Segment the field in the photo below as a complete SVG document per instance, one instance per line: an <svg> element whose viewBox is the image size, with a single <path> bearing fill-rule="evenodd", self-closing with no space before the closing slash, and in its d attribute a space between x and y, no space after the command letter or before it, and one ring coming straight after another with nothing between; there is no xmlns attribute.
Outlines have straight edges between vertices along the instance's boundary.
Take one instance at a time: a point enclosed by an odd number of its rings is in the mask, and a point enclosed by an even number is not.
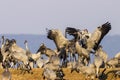
<svg viewBox="0 0 120 80"><path fill-rule="evenodd" d="M42 73L43 69L38 68L34 68L33 70L33 74L29 74L27 73L23 75L24 74L20 74L20 70L12 69L10 69L10 71L12 74L12 80L43 80L42 75ZM83 74L75 72L75 70L73 73L69 73L71 72L70 69L66 68L63 69L63 70L65 74L65 75L64 79L69 80L85 80L85 76ZM107 69L105 72L106 76L105 76L101 79L100 80L120 80L120 79L117 75L117 78L113 77L114 73L116 70L120 70L119 68L115 69ZM3 71L3 69L0 69L0 75ZM99 70L102 72L103 70L104 69ZM98 80L97 78L94 80ZM1 74L0 77L1 79Z"/></svg>

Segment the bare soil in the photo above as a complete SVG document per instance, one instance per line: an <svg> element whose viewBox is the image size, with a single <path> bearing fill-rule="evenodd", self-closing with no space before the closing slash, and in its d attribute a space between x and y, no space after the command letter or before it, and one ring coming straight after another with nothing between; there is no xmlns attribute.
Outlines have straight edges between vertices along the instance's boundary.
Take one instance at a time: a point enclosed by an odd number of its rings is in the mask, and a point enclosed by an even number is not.
<svg viewBox="0 0 120 80"><path fill-rule="evenodd" d="M39 68L35 68L31 71L33 71L33 74L27 74L29 73L21 74L19 73L22 71L15 69L10 69L10 71L12 75L12 80L43 80L42 74L43 70L44 69ZM75 71L71 73L71 70L68 68L64 68L63 70L65 74L65 75L64 79L69 80L85 80L85 76L81 73L79 73L75 72ZM108 69L104 72L104 76L100 79L96 78L95 80L120 80L119 76L115 77L114 78L114 73L119 70L120 70L120 68L115 68L117 69ZM3 71L3 69L0 69L0 75ZM100 69L100 74L103 70L104 69ZM1 74L0 76L0 80L1 80Z"/></svg>

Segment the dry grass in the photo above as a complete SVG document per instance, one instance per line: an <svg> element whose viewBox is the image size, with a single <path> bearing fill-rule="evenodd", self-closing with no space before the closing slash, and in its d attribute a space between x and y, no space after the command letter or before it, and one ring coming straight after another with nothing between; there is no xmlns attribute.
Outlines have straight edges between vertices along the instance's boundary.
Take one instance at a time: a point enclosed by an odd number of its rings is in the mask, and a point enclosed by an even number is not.
<svg viewBox="0 0 120 80"><path fill-rule="evenodd" d="M23 75L24 74L20 74L20 70L12 69L10 69L10 71L12 74L12 80L43 80L42 75L42 73L43 69L38 68L34 68L36 69L33 69L33 74L29 74L27 73ZM83 74L74 72L72 73L70 73L70 69L66 68L63 69L63 70L65 74L65 75L64 79L69 80L84 80L85 76ZM120 78L116 78L116 79L113 77L113 72L116 70L120 70L119 68L115 69L108 69L105 71L105 75L106 74L108 75L106 77L101 79L102 80L111 80L112 77L114 78L112 80L120 80ZM0 75L3 71L3 69L0 69ZM99 71L103 71L103 69L102 69ZM1 78L1 74L0 76ZM98 80L97 78L96 80Z"/></svg>

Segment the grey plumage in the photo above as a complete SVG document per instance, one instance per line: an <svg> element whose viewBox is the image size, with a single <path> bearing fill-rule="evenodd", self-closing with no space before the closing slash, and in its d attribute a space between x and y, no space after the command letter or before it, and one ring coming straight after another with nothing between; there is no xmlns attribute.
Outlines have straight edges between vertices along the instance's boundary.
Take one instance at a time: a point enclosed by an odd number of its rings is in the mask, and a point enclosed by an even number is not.
<svg viewBox="0 0 120 80"><path fill-rule="evenodd" d="M11 80L11 74L8 68L7 68L3 71L1 80Z"/></svg>

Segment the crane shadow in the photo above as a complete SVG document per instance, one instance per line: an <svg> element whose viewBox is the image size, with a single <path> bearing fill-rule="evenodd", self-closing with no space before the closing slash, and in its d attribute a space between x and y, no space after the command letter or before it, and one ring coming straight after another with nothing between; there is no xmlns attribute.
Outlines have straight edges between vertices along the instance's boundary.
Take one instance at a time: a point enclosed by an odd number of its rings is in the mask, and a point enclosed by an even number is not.
<svg viewBox="0 0 120 80"><path fill-rule="evenodd" d="M109 80L117 80L115 79L120 78L120 74L115 74L119 71L120 71L120 70L114 70L109 71L106 73L105 74L106 69L105 68L102 72L101 74L100 72L99 78L98 76L99 80L107 80L109 77Z"/></svg>

